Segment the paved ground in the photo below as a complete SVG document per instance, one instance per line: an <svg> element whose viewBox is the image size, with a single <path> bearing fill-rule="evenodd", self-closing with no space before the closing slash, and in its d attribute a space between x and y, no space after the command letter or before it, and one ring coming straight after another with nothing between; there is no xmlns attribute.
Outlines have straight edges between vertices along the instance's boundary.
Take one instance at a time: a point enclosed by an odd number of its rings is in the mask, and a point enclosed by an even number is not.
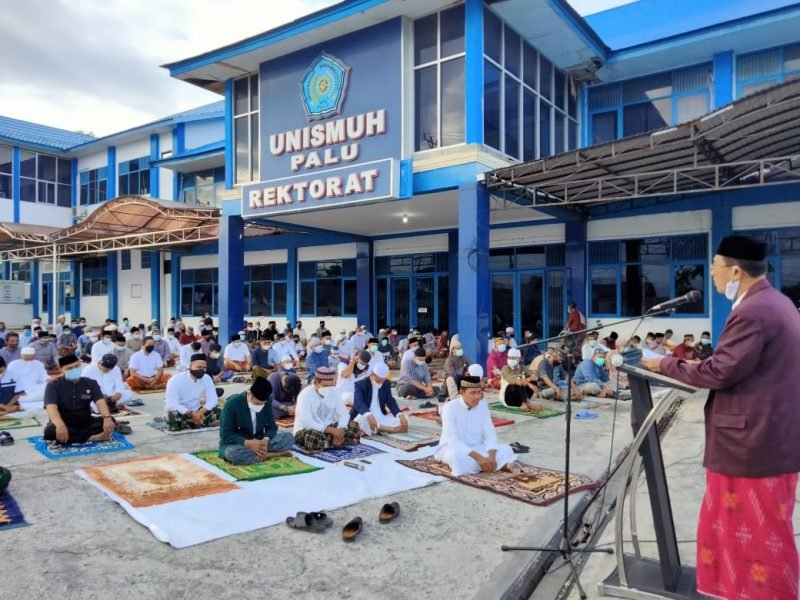
<svg viewBox="0 0 800 600"><path fill-rule="evenodd" d="M502 593L530 558L519 553L502 553L500 544L544 543L556 529L563 511L560 504L536 507L449 481L393 496L402 506L402 517L390 525L378 525L376 516L384 498L333 511L334 525L340 527L357 514L365 518L365 530L355 544L343 544L336 528L319 537L279 525L178 550L159 542L120 507L73 473L81 467L164 453L196 451L216 447L217 435L213 432L172 437L145 426L146 417L132 420L134 451L54 461L40 456L22 437L40 434L38 429L15 430L16 446L0 447L0 463L13 469L11 489L31 526L2 532L3 564L0 598L27 599L45 597L93 599L123 594L131 598L334 598L379 599L495 597ZM613 450L610 445L614 415L613 406L597 409L599 419L574 422L573 470L597 477L605 468L610 454L615 455L630 441L629 404L621 402L616 417L616 436ZM545 467L563 468L564 418L558 417L544 420L521 417L515 425L498 429L502 441L519 441L532 447L532 453L519 456L523 461ZM683 445L687 453L686 478L699 478L697 436ZM156 416L164 409L162 395L147 395L142 410ZM226 393L240 391L243 385L227 386ZM571 496L574 504L582 495Z"/></svg>

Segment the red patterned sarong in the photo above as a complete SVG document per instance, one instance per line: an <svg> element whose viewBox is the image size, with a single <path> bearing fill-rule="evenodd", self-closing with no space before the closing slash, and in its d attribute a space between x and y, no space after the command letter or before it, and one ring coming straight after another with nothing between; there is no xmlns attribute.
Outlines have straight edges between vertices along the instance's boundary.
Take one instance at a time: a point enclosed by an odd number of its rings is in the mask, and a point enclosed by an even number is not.
<svg viewBox="0 0 800 600"><path fill-rule="evenodd" d="M800 564L792 523L798 474L790 474L761 478L732 477L707 470L707 485L699 519L697 535L697 590L706 595L727 600L797 600L800 575Z"/></svg>

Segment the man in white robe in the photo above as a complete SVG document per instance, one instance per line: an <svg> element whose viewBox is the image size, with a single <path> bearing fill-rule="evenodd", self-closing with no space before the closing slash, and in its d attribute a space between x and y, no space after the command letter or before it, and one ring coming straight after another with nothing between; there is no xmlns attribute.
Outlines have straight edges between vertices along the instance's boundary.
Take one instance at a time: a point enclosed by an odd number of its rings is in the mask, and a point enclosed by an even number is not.
<svg viewBox="0 0 800 600"><path fill-rule="evenodd" d="M7 378L14 381L16 386L16 392L22 394L19 399L19 403L24 410L40 410L44 408L44 393L48 378L44 365L39 361L35 359L35 349L29 346L22 349L20 359L12 361L8 366Z"/></svg>
<svg viewBox="0 0 800 600"><path fill-rule="evenodd" d="M350 421L350 416L339 391L334 388L335 374L330 367L321 367L316 370L313 382L300 393L297 399L293 432L296 444L300 445L308 452L317 452L333 447L356 444L360 441L361 431L357 423Z"/></svg>
<svg viewBox="0 0 800 600"><path fill-rule="evenodd" d="M461 394L446 404L442 412L442 431L438 449L435 455L436 459L447 464L454 476L483 472L492 472L502 470L516 459L510 445L498 443L487 402L482 402L481 380L477 376L464 376L460 383Z"/></svg>
<svg viewBox="0 0 800 600"><path fill-rule="evenodd" d="M119 407L133 399L133 392L125 386L121 371L117 365L117 357L109 352L98 361L87 366L82 372L82 376L93 380L97 382L109 408L112 413L117 412ZM95 404L92 411L99 413Z"/></svg>

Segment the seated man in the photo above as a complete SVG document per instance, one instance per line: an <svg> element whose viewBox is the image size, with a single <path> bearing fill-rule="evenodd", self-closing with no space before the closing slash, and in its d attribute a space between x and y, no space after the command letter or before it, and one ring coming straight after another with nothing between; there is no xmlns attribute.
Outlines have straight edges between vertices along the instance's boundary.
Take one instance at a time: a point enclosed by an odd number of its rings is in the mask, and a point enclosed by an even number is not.
<svg viewBox="0 0 800 600"><path fill-rule="evenodd" d="M599 341L598 342L599 335L597 331L591 331L587 333L585 342L581 348L581 360L591 359L593 355L595 348L598 347Z"/></svg>
<svg viewBox="0 0 800 600"><path fill-rule="evenodd" d="M225 370L233 371L238 373L250 371L250 351L248 345L236 334L231 336L231 342L226 346L223 354Z"/></svg>
<svg viewBox="0 0 800 600"><path fill-rule="evenodd" d="M21 347L19 341L19 334L15 332L8 332L5 339L6 344L0 351L0 355L5 361L6 365L10 365L11 362L20 358Z"/></svg>
<svg viewBox="0 0 800 600"><path fill-rule="evenodd" d="M93 380L97 382L105 399L111 413L119 412L119 407L124 405L128 402L133 399L133 392L129 389L125 387L122 374L117 364L117 359L116 355L110 353L103 356L99 362L88 365L84 370L82 376Z"/></svg>
<svg viewBox="0 0 800 600"><path fill-rule="evenodd" d="M710 332L704 331L701 335L700 341L695 346L695 354L697 359L702 361L712 356L713 352L712 342ZM2 355L2 350L0 350L0 355Z"/></svg>
<svg viewBox="0 0 800 600"><path fill-rule="evenodd" d="M16 390L16 382L9 378L5 362L0 356L0 418L17 419L31 418L35 413L35 411L24 411L19 403L20 395ZM0 424L1 429L3 424Z"/></svg>
<svg viewBox="0 0 800 600"><path fill-rule="evenodd" d="M159 328L155 327L152 330L152 336L154 343L154 350L161 356L164 366L169 367L173 367L175 364L172 358L170 347L167 341L163 339Z"/></svg>
<svg viewBox="0 0 800 600"><path fill-rule="evenodd" d="M386 378L389 372L388 366L383 362L375 366L370 376L356 382L354 388L353 407L350 413L350 419L357 423L365 435L370 436L380 432L395 433L408 431L408 420L402 413L391 391L391 384Z"/></svg>
<svg viewBox="0 0 800 600"><path fill-rule="evenodd" d="M234 376L234 372L223 370L222 364L223 360L220 353L220 348L216 343L212 342L208 347L207 360L207 372L216 383L221 383L226 382ZM188 356L185 363L188 370L188 365L191 361L191 356Z"/></svg>
<svg viewBox="0 0 800 600"><path fill-rule="evenodd" d="M321 367L329 367L330 348L326 346L322 343L321 339L314 336L308 341L308 354L306 360L306 368L308 372L307 383L313 380L316 370Z"/></svg>
<svg viewBox="0 0 800 600"><path fill-rule="evenodd" d="M161 357L155 350L155 343L151 336L145 337L142 349L131 356L129 367L130 375L126 381L129 387L133 390L153 390L164 389L171 376L163 374L163 361Z"/></svg>
<svg viewBox="0 0 800 600"><path fill-rule="evenodd" d="M360 380L369 376L370 372L370 368L368 363L369 353L366 351L355 351L352 357L347 356L340 353L337 368L337 377L336 388L342 397L346 405L351 405L353 401L355 390L355 383Z"/></svg>
<svg viewBox="0 0 800 600"><path fill-rule="evenodd" d="M48 381L48 375L42 363L35 359L35 349L29 346L21 350L21 359L11 362L8 366L7 377L15 382L16 388L16 393L20 394L19 403L26 410L38 410L42 408L45 396L45 386Z"/></svg>
<svg viewBox="0 0 800 600"><path fill-rule="evenodd" d="M438 395L439 390L433 386L430 373L426 360L426 352L423 348L417 347L414 352L414 360L403 363L398 381L397 392L398 397L404 397L408 399L415 399L432 398Z"/></svg>
<svg viewBox="0 0 800 600"><path fill-rule="evenodd" d="M58 354L56 346L47 331L41 330L38 333L38 337L28 345L35 350L35 359L42 363L46 371L50 374L54 374L59 372L57 361L58 361Z"/></svg>
<svg viewBox="0 0 800 600"><path fill-rule="evenodd" d="M334 387L335 373L330 367L321 367L317 370L313 383L304 389L298 397L293 431L295 442L309 452L318 452L330 447L340 447L345 444L352 445L360 441L361 431L357 423L349 420L349 414L339 393Z"/></svg>
<svg viewBox="0 0 800 600"><path fill-rule="evenodd" d="M604 348L595 348L593 357L582 361L578 366L573 377L573 381L583 395L587 395L599 397L610 397L614 395L613 391L608 384L609 376L604 367L606 352Z"/></svg>
<svg viewBox="0 0 800 600"><path fill-rule="evenodd" d="M181 346L176 336L174 327L170 327L167 331L166 342L169 348L171 363L167 366L175 366L179 358Z"/></svg>
<svg viewBox="0 0 800 600"><path fill-rule="evenodd" d="M542 359L538 364L537 371L538 385L540 392L540 398L564 401L566 398L566 385L562 380L563 370L557 367L561 365L565 358L564 354L560 351L554 348L548 348L546 352L542 355ZM572 398L578 400L582 399L582 394L573 381L572 386ZM563 387L558 384L564 383Z"/></svg>
<svg viewBox="0 0 800 600"><path fill-rule="evenodd" d="M388 337L385 336L380 339L378 352L383 356L383 360L390 369L396 369L400 367L398 354Z"/></svg>
<svg viewBox="0 0 800 600"><path fill-rule="evenodd" d="M672 349L672 357L692 361L697 359L694 346L694 334L685 334L683 337L683 342Z"/></svg>
<svg viewBox="0 0 800 600"><path fill-rule="evenodd" d="M262 332L261 336L252 352L251 359L252 368L254 377L268 378L275 369L276 358L272 349L272 343Z"/></svg>
<svg viewBox="0 0 800 600"><path fill-rule="evenodd" d="M56 343L57 351L60 356L71 354L74 354L78 346L77 341L77 337L72 330L71 325L64 325L62 332L57 338Z"/></svg>
<svg viewBox="0 0 800 600"><path fill-rule="evenodd" d="M511 348L508 352L507 364L501 370L502 381L500 395L500 399L503 404L510 407L517 407L523 410L532 411L539 411L543 409L542 405L531 401L532 397L539 392L536 383L538 377L522 363L522 352L517 348Z"/></svg>
<svg viewBox="0 0 800 600"><path fill-rule="evenodd" d="M117 333L114 339L113 353L117 360L117 366L119 369L123 380L126 380L130 376L129 369L130 359L133 353L127 345L124 335Z"/></svg>
<svg viewBox="0 0 800 600"><path fill-rule="evenodd" d="M271 405L273 416L279 418L286 416L295 416L297 398L301 390L302 384L297 374L276 372L269 375L268 379L271 389Z"/></svg>
<svg viewBox="0 0 800 600"><path fill-rule="evenodd" d="M202 352L202 342L195 341L180 347L179 358L178 371L183 372L188 370L192 355L198 353Z"/></svg>
<svg viewBox="0 0 800 600"><path fill-rule="evenodd" d="M438 448L435 458L449 466L454 476L480 472L492 472L502 470L515 460L512 448L504 443L499 445L487 402L481 402L482 392L480 377L465 375L460 382L460 395L446 404L442 412L442 430Z"/></svg>
<svg viewBox="0 0 800 600"><path fill-rule="evenodd" d="M138 327L134 326L130 330L129 334L127 334L127 344L129 348L133 353L138 352L141 348L143 344L142 337L142 333Z"/></svg>
<svg viewBox="0 0 800 600"><path fill-rule="evenodd" d="M99 386L95 381L81 376L81 363L77 357L73 355L59 357L59 365L63 375L47 384L44 396L44 401L50 422L44 427L43 438L48 441L56 441L63 444L78 444L90 441L100 441L109 439L116 426ZM98 408L102 418L93 418L91 407L93 401Z"/></svg>
<svg viewBox="0 0 800 600"><path fill-rule="evenodd" d="M506 340L502 337L494 337L493 349L490 353L487 360L487 369L488 385L495 389L499 389L501 384L501 376L502 368L506 366L508 357L506 353L507 347Z"/></svg>
<svg viewBox="0 0 800 600"><path fill-rule="evenodd" d="M232 396L227 399L221 416L219 456L232 464L250 465L275 456L291 455L291 449L294 443L294 436L288 432L279 432L269 402L272 388L268 380L257 376L249 390Z"/></svg>
<svg viewBox="0 0 800 600"><path fill-rule="evenodd" d="M116 334L111 329L105 328L102 332L102 337L97 342L93 344L90 351L91 363L96 363L101 360L104 355L113 351L113 340Z"/></svg>
<svg viewBox="0 0 800 600"><path fill-rule="evenodd" d="M222 390L215 388L213 380L206 372L207 360L205 354L199 353L192 356L188 371L177 374L167 382L165 400L165 411L164 418L169 431L178 431L218 425L221 411L217 406Z"/></svg>

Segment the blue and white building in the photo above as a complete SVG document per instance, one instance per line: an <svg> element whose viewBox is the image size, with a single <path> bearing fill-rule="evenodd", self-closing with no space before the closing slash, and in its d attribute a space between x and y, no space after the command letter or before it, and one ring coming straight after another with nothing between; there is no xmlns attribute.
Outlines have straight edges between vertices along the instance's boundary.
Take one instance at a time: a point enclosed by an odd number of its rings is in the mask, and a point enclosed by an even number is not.
<svg viewBox="0 0 800 600"><path fill-rule="evenodd" d="M641 0L581 19L564 0L440 1L347 0L265 33L165 66L173 77L221 94L221 102L98 140L3 118L0 128L0 221L65 228L111 198L133 194L183 205L215 207L216 238L138 248L84 256L65 262L62 280L72 285L71 300L57 307L96 320L109 315L133 319L200 316L206 309L219 316L223 335L239 329L242 319L325 322L333 330L359 325L458 331L470 357L483 361L487 337L509 324L547 338L564 328L567 301L575 300L591 324L633 316L664 300L697 288L704 300L639 330L719 333L731 306L711 288L709 264L718 240L734 231L762 236L769 243L770 279L800 305L800 143L796 125L800 112L800 60L800 5L789 1ZM46 261L5 261L6 277L30 280L33 313L52 305ZM52 205L37 212L30 200Z"/></svg>

